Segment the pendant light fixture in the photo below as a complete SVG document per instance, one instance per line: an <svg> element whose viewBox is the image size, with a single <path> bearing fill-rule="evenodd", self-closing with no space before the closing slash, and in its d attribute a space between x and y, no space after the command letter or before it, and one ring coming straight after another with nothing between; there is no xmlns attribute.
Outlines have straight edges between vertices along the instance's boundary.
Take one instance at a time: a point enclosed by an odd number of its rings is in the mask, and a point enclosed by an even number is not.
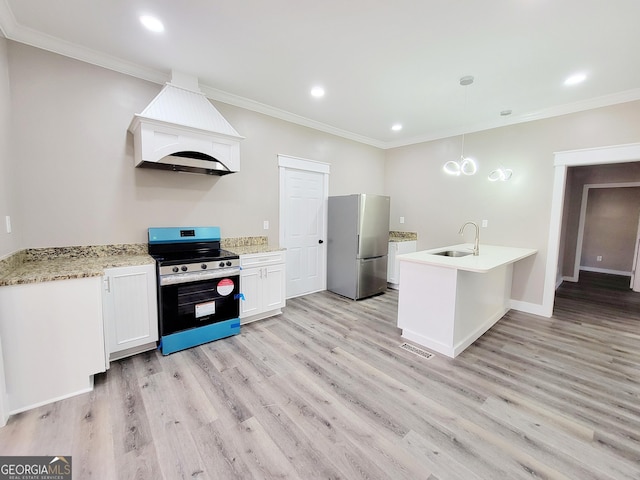
<svg viewBox="0 0 640 480"><path fill-rule="evenodd" d="M508 181L512 177L513 171L510 169L501 167L492 171L488 176L488 180L492 182L501 181Z"/></svg>
<svg viewBox="0 0 640 480"><path fill-rule="evenodd" d="M477 171L477 165L474 159L464 156L464 148L465 134L463 133L462 138L461 155L458 161L451 160L446 162L443 167L443 170L448 174L458 176L461 174L468 175L474 175ZM464 76L460 78L459 82L461 86L466 87L474 82L474 76ZM466 110L466 90L465 88L464 106L464 110Z"/></svg>
<svg viewBox="0 0 640 480"><path fill-rule="evenodd" d="M495 169L489 173L488 178L489 182L505 182L511 179L513 174L513 170L509 168L506 168L500 164L499 168ZM499 112L501 117L506 117L512 114L512 109L505 109Z"/></svg>

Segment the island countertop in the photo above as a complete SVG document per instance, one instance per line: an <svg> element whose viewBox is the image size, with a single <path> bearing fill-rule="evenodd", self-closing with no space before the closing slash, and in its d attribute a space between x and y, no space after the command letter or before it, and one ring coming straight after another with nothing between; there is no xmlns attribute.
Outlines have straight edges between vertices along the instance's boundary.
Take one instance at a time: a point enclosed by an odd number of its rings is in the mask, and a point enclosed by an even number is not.
<svg viewBox="0 0 640 480"><path fill-rule="evenodd" d="M497 267L512 263L537 253L537 249L497 246L480 244L479 249L479 255L475 256L471 254L461 257L451 257L439 255L433 253L449 250L471 252L473 245L469 243L450 246L445 246L437 248L400 255L397 258L402 262L409 262L481 273L485 273Z"/></svg>

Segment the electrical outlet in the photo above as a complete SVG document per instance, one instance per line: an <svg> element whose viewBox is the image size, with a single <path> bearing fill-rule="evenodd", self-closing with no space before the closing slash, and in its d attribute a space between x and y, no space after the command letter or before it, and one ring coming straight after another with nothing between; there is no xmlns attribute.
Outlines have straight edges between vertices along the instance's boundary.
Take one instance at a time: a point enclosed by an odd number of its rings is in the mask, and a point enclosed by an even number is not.
<svg viewBox="0 0 640 480"><path fill-rule="evenodd" d="M12 232L11 219L11 218L8 214L5 218L6 227L6 231L7 233L11 233Z"/></svg>
<svg viewBox="0 0 640 480"><path fill-rule="evenodd" d="M484 219L486 220L482 220L482 222L481 226L484 228L488 227L488 220Z"/></svg>
<svg viewBox="0 0 640 480"><path fill-rule="evenodd" d="M268 230L269 228L269 221L267 220L266 219L263 223L263 228L264 230Z"/></svg>
<svg viewBox="0 0 640 480"><path fill-rule="evenodd" d="M404 224L405 222L405 217L403 216L401 216L399 220L400 222L400 224Z"/></svg>
<svg viewBox="0 0 640 480"><path fill-rule="evenodd" d="M597 256L596 259L598 262L601 262L603 258L602 256Z"/></svg>

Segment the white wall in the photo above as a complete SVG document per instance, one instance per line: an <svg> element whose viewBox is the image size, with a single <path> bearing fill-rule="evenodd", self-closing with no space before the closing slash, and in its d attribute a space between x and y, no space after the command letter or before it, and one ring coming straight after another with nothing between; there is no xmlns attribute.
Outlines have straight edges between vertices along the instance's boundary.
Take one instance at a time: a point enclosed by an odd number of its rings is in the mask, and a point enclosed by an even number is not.
<svg viewBox="0 0 640 480"><path fill-rule="evenodd" d="M640 182L640 162L632 162L619 164L571 167L567 170L567 189L565 197L565 209L563 218L561 251L563 255L560 263L562 276L573 278L579 230L579 222L584 186L588 184L602 184ZM637 216L628 220L637 226Z"/></svg>
<svg viewBox="0 0 640 480"><path fill-rule="evenodd" d="M7 45L7 40L0 35L0 221L0 259L18 250L18 240L16 234L7 234L5 226L5 216L12 216L15 214L14 207L14 194L15 196L14 184L11 180L11 155L9 142L10 136L10 114L11 110Z"/></svg>
<svg viewBox="0 0 640 480"><path fill-rule="evenodd" d="M161 86L21 44L8 41L16 158L12 162L17 170L11 181L19 185L18 198L20 209L14 221L15 229L22 234L21 248L96 244L146 242L146 229L151 226L197 225L207 224L220 225L224 237L268 235L271 243L277 244L279 223L277 154L284 154L331 163L330 194L362 192L384 193L384 152L375 148L225 104L214 104L245 139L241 144L241 172L223 177L202 176L133 168L133 140L127 129L134 113L139 113L160 90ZM263 220L270 220L270 230L262 230Z"/></svg>
<svg viewBox="0 0 640 480"><path fill-rule="evenodd" d="M591 268L630 273L633 269L633 264L640 211L640 187L628 188L593 188L589 189L585 220L581 260L581 266ZM598 256L602 257L601 261L597 261Z"/></svg>
<svg viewBox="0 0 640 480"><path fill-rule="evenodd" d="M133 114L140 112L162 87L154 84L14 42L6 41L11 89L12 155L0 162L4 172L3 192L17 191L0 195L0 207L12 203L14 234L9 241L0 233L0 252L10 252L19 248L91 244L145 242L148 226L219 224L225 237L268 234L271 242L278 243L278 153L331 163L330 194L383 193L392 196L391 230L418 231L418 249L461 242L457 232L463 221L488 219L489 227L481 230L481 243L538 248L539 254L518 264L514 270L513 299L541 305L554 173L552 152L640 141L640 101L465 135L465 152L478 158L480 173L474 177L451 178L441 172L443 162L460 157L460 136L385 151L225 104L214 104L245 139L241 144L241 172L223 177L196 176L133 168L133 144L127 129ZM486 174L501 164L514 170L514 177L509 183L488 183ZM0 106L6 102L6 81L0 80ZM5 58L0 47L0 70L6 71ZM263 220L270 220L270 231L262 230ZM399 224L399 216L404 216L407 223Z"/></svg>
<svg viewBox="0 0 640 480"><path fill-rule="evenodd" d="M444 139L387 151L385 192L392 197L391 230L418 231L418 249L422 249L460 243L461 239L457 234L459 228L466 221L488 220L488 228L481 229L479 243L536 248L540 253L515 265L512 299L537 305L542 305L554 172L554 152L567 150L637 142L640 138L640 102L629 103L465 135L465 154L476 158L480 168L479 173L472 177L450 177L442 172L442 166L447 160L460 158L461 137ZM487 173L500 165L513 169L514 174L510 183L488 182ZM471 231L467 231L463 240L471 241ZM405 224L399 224L399 216L405 216Z"/></svg>

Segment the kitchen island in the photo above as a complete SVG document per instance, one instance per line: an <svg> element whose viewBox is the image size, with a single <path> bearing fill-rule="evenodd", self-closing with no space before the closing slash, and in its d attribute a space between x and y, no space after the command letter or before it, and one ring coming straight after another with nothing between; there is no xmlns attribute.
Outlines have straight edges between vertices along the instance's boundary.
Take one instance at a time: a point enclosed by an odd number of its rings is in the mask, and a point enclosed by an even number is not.
<svg viewBox="0 0 640 480"><path fill-rule="evenodd" d="M399 291L398 320L397 324L402 330L402 337L452 358L458 355L498 321L509 310L513 264L536 253L535 249L480 245L479 255L471 255L472 245L462 244L400 255L400 277L402 281ZM468 253L464 256L449 256L436 254L444 251Z"/></svg>

